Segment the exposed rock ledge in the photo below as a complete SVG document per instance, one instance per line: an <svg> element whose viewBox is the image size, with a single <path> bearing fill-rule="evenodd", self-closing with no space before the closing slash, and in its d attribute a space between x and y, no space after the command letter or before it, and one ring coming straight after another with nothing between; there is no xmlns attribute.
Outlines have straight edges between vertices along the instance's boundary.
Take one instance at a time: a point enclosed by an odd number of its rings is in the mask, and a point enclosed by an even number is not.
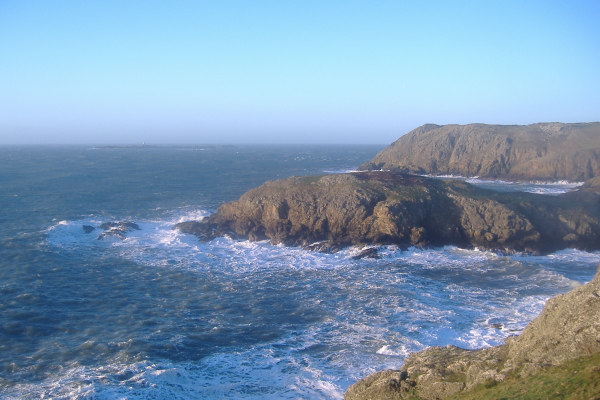
<svg viewBox="0 0 600 400"><path fill-rule="evenodd" d="M590 250L600 249L600 182L592 181L579 191L555 197L524 193L500 193L479 188L458 180L442 180L394 172L373 171L367 172L291 178L268 182L242 195L239 200L222 205L216 213L201 221L188 221L174 226L183 232L194 234L203 240L210 240L218 236L228 235L255 241L268 239L274 244L280 243L324 251L334 251L349 245L392 244L403 246L431 246L446 245L471 246L502 251L519 251L543 253L569 247Z"/></svg>
<svg viewBox="0 0 600 400"><path fill-rule="evenodd" d="M466 350L451 346L445 347L433 347L409 356L401 369L397 371L389 370L373 374L357 382L348 389L345 395L345 400L412 399L418 398L427 400L442 399L470 390L480 385L491 385L495 382L501 382L508 378L523 378L539 372L549 366L558 366L575 359L600 353L600 270L592 281L566 294L557 296L549 300L539 317L529 324L520 336L512 337L503 345L481 350ZM600 370L595 366L596 375L595 382L600 382ZM570 371L564 370L564 379L570 379Z"/></svg>

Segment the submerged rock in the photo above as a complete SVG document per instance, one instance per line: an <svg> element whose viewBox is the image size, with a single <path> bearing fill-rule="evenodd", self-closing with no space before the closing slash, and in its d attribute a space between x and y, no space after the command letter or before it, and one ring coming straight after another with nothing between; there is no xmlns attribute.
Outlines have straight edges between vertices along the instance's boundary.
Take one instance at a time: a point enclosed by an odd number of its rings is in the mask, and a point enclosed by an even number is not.
<svg viewBox="0 0 600 400"><path fill-rule="evenodd" d="M600 269L592 281L566 294L557 296L549 300L540 315L528 325L521 335L511 338L503 345L481 350L465 350L454 346L440 347L433 347L409 356L401 369L397 371L391 370L375 373L351 385L345 395L345 400L412 399L442 399L474 388L479 385L488 385L505 380L508 376L517 377L525 377L535 373L549 366L559 366L571 360L600 353ZM570 373L565 370L565 378Z"/></svg>
<svg viewBox="0 0 600 400"><path fill-rule="evenodd" d="M600 175L600 122L590 123L567 124L559 123L541 123L523 126L515 125L492 125L480 124L458 125L424 125L402 136L368 163L362 165L360 169L392 169L421 174L473 176L519 180L560 180L583 181Z"/></svg>
<svg viewBox="0 0 600 400"><path fill-rule="evenodd" d="M365 258L378 259L380 258L378 249L374 247L370 247L360 251L357 255L356 255L351 258L357 260Z"/></svg>
<svg viewBox="0 0 600 400"><path fill-rule="evenodd" d="M269 182L247 192L236 201L222 205L217 212L201 221L182 222L174 228L198 236L202 241L225 235L257 241L262 240L315 250L331 252L352 245L393 244L401 246L426 246L453 245L505 251L549 252L568 247L587 249L600 249L600 195L589 191L578 195L549 197L527 193L500 193L482 189L458 180L444 180L387 171L367 172L291 178Z"/></svg>
<svg viewBox="0 0 600 400"><path fill-rule="evenodd" d="M116 237L122 240L126 239L126 234L134 230L140 230L140 227L135 223L127 221L122 221L118 222L107 222L100 225L99 228L103 230L99 235L97 239L101 240L107 237Z"/></svg>

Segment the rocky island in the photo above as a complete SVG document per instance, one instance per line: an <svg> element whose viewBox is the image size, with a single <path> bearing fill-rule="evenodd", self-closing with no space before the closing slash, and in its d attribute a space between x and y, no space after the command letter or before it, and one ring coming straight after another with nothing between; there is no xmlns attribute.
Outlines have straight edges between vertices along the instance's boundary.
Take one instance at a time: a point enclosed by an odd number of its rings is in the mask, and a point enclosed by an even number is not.
<svg viewBox="0 0 600 400"><path fill-rule="evenodd" d="M428 246L453 245L507 251L521 251L535 253L546 253L569 247L590 250L600 249L600 182L593 180L578 191L557 196L546 196L528 193L503 193L482 189L456 179L444 180L389 171L367 171L354 173L290 178L269 182L242 195L239 200L222 205L217 212L201 221L190 221L177 224L175 228L206 240L225 235L256 241L268 239L273 243L324 251L334 251L350 245L394 244L401 246Z"/></svg>
<svg viewBox="0 0 600 400"><path fill-rule="evenodd" d="M175 228L206 240L225 235L256 241L263 240L320 251L335 251L350 245L372 245L427 246L452 245L504 251L522 251L534 253L546 253L565 248L600 250L600 180L600 123L567 124L555 123L541 123L525 126L473 125L424 125L403 136L363 166L362 172L291 178L269 182L242 195L239 200L222 205L215 214L201 221L190 221L177 224ZM553 197L526 193L501 193L483 189L455 179L435 179L415 174L456 174L519 179L554 179L589 180L577 191Z"/></svg>

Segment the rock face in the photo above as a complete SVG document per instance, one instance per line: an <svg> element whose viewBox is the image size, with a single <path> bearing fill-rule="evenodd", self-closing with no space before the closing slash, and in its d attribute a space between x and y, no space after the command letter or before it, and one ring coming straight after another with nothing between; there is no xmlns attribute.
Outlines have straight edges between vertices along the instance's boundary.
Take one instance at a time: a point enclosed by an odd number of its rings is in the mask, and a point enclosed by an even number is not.
<svg viewBox="0 0 600 400"><path fill-rule="evenodd" d="M451 346L431 348L409 356L400 371L387 370L373 374L359 381L350 387L345 395L345 400L365 400L414 398L414 396L424 399L442 399L460 392L468 390L480 384L489 384L495 381L502 381L508 376L526 376L550 365L559 365L579 357L600 353L600 271L592 281L566 294L558 296L548 301L540 316L528 325L521 335L510 339L503 345L481 350L466 350Z"/></svg>
<svg viewBox="0 0 600 400"><path fill-rule="evenodd" d="M441 175L448 174L519 180L560 180L583 181L600 175L600 123L563 124L559 123L540 123L525 126L472 124L468 125L424 125L406 134L381 152L371 161L361 166L361 169L395 169L413 173Z"/></svg>
<svg viewBox="0 0 600 400"><path fill-rule="evenodd" d="M181 231L194 234L204 241L225 235L254 240L268 239L272 242L324 251L333 251L349 245L386 244L429 246L452 244L465 247L473 246L488 249L526 251L535 253L552 251L567 247L586 249L600 249L600 195L591 190L574 195L553 197L522 193L499 193L478 188L459 180L442 180L393 172L374 171L369 172L293 178L269 182L244 194L239 200L222 205L216 213L201 221L184 222L175 226Z"/></svg>

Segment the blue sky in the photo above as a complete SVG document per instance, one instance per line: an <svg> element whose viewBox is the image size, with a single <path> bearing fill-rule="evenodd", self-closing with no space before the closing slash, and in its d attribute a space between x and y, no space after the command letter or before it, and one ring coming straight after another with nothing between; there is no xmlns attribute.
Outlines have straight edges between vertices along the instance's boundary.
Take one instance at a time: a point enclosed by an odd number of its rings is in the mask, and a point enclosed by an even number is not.
<svg viewBox="0 0 600 400"><path fill-rule="evenodd" d="M526 124L545 121L587 122L600 120L600 1L385 1L311 1L224 0L214 1L70 1L0 0L0 143L315 143L388 143L423 123L455 123Z"/></svg>

